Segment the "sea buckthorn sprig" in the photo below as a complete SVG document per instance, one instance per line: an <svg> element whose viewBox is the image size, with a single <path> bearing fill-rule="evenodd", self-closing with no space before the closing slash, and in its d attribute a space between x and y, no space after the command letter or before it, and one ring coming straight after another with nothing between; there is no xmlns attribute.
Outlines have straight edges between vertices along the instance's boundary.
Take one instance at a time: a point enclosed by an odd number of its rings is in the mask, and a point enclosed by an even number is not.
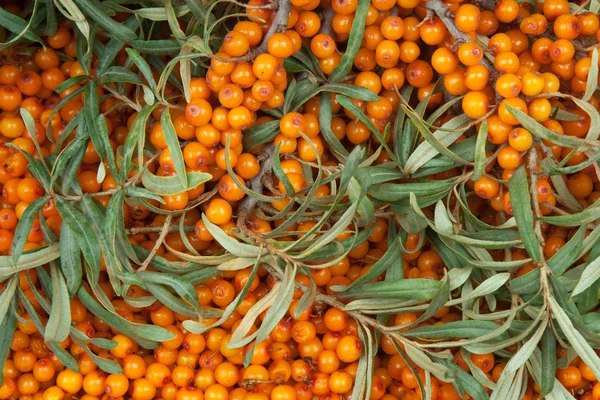
<svg viewBox="0 0 600 400"><path fill-rule="evenodd" d="M0 361L0 399L46 400L145 399L331 400L364 399L600 399L597 327L598 291L600 168L599 17L598 2L538 1L301 0L187 1L120 3L85 1L32 2L0 1L0 184Z"/></svg>

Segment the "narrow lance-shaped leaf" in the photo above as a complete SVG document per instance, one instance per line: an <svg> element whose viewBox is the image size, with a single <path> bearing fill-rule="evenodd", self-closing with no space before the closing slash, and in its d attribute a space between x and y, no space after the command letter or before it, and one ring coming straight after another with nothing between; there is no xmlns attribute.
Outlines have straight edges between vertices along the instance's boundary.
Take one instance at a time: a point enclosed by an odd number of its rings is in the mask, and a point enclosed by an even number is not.
<svg viewBox="0 0 600 400"><path fill-rule="evenodd" d="M60 254L61 270L66 280L67 289L70 298L73 298L76 294L81 284L82 278L82 272L81 251L79 247L73 231L63 219L61 226L60 249Z"/></svg>
<svg viewBox="0 0 600 400"><path fill-rule="evenodd" d="M542 398L552 391L555 383L556 363L556 340L553 329L549 326L547 326L541 340L541 381L539 384L541 390L540 395Z"/></svg>
<svg viewBox="0 0 600 400"><path fill-rule="evenodd" d="M17 320L15 313L10 309L8 313L0 325L0 332L3 332L0 336L0 364L4 366L11 349L12 342L16 328L16 324ZM10 308L16 307L16 301L11 298L7 303ZM2 385L4 381L4 367L0 371L0 385Z"/></svg>
<svg viewBox="0 0 600 400"><path fill-rule="evenodd" d="M525 166L521 165L514 172L509 182L510 199L513 211L522 240L526 250L532 259L538 263L541 259L540 245L537 240L533 226L533 215L527 179L527 172Z"/></svg>
<svg viewBox="0 0 600 400"><path fill-rule="evenodd" d="M36 217L48 201L49 197L46 195L35 200L27 206L19 221L13 238L13 242L11 248L12 256L15 262L16 263L21 255Z"/></svg>
<svg viewBox="0 0 600 400"><path fill-rule="evenodd" d="M44 338L45 342L52 341L59 343L67 339L70 331L71 319L70 299L66 284L62 275L58 267L54 262L51 267L52 285L52 307L46 327Z"/></svg>

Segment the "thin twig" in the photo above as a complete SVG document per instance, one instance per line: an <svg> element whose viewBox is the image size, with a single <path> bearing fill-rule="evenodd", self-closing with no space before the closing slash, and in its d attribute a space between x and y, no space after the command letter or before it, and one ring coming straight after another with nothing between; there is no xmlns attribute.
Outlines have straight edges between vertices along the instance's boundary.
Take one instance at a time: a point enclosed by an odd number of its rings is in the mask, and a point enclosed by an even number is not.
<svg viewBox="0 0 600 400"><path fill-rule="evenodd" d="M264 188L263 178L271 172L272 168L272 158L274 151L274 146L271 144L264 148L263 152L259 155L259 160L262 159L262 164L259 173L250 182L250 189L254 192L261 195L263 194ZM240 205L238 210L237 225L238 229L245 234L248 229L246 225L248 219L258 203L259 202L257 198L252 196L246 196Z"/></svg>
<svg viewBox="0 0 600 400"><path fill-rule="evenodd" d="M332 21L335 14L335 10L331 7L326 9L321 13L322 22L321 20L321 27L318 33L325 34L332 36L333 32L332 27Z"/></svg>
<svg viewBox="0 0 600 400"><path fill-rule="evenodd" d="M162 232L165 226L148 226L146 227L133 227L126 230L126 234L131 236L140 234L155 233ZM178 223L174 223L169 225L167 229L167 233L179 232L180 228ZM183 225L183 232L195 232L195 225Z"/></svg>
<svg viewBox="0 0 600 400"><path fill-rule="evenodd" d="M144 271L149 265L152 259L162 244L165 238L169 231L172 219L172 215L168 215L165 220L165 224L161 227L161 231L159 237L155 243L152 249L137 271Z"/></svg>

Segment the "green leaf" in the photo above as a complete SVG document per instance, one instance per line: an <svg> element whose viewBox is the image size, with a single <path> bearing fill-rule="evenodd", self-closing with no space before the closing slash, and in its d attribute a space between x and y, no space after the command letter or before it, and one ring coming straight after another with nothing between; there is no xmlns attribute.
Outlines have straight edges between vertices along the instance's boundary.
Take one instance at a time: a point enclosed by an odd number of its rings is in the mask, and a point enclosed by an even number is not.
<svg viewBox="0 0 600 400"><path fill-rule="evenodd" d="M158 347L161 342L173 339L176 336L171 332L163 328L158 326L131 322L123 318L108 311L98 304L90 294L86 290L82 285L78 292L78 297L84 305L91 313L100 318L111 327L129 336L140 344L144 348L152 349Z"/></svg>
<svg viewBox="0 0 600 400"><path fill-rule="evenodd" d="M591 66L588 74L585 94L582 98L583 101L588 102L596 91L598 84L598 75L599 71L598 58L598 48L594 48L592 52L591 61Z"/></svg>
<svg viewBox="0 0 600 400"><path fill-rule="evenodd" d="M472 180L475 181L479 180L483 174L487 160L486 153L486 148L487 137L488 131L487 120L482 122L478 132L476 145L475 148L474 169L473 170Z"/></svg>
<svg viewBox="0 0 600 400"><path fill-rule="evenodd" d="M14 274L10 279L0 294L0 325L1 327L5 319L10 313L10 307L18 285L19 281L19 274Z"/></svg>
<svg viewBox="0 0 600 400"><path fill-rule="evenodd" d="M46 327L44 338L45 342L54 341L60 343L68 338L70 329L71 322L70 299L66 284L62 275L58 267L54 262L51 266L52 284L52 307Z"/></svg>
<svg viewBox="0 0 600 400"><path fill-rule="evenodd" d="M279 131L279 120L275 120L271 121L268 121L259 125L254 126L249 129L245 130L243 136L243 145L244 149L251 149L261 144L263 144L271 140L276 136Z"/></svg>
<svg viewBox="0 0 600 400"><path fill-rule="evenodd" d="M48 201L49 196L43 196L30 203L25 210L20 219L15 232L11 249L12 256L16 264L22 253L35 219Z"/></svg>
<svg viewBox="0 0 600 400"><path fill-rule="evenodd" d="M103 9L102 4L97 0L73 0L80 7L84 14L85 14L95 21L113 36L125 43L133 41L137 39L137 34L132 30L126 26L109 17Z"/></svg>
<svg viewBox="0 0 600 400"><path fill-rule="evenodd" d="M142 175L142 182L147 190L158 195L171 195L180 193L195 188L201 184L209 181L212 177L210 174L203 172L199 172L195 171L183 174L187 182L184 183L179 174L172 176L158 176L151 173L148 169L144 169Z"/></svg>
<svg viewBox="0 0 600 400"><path fill-rule="evenodd" d="M82 278L82 272L81 251L79 247L74 232L64 220L61 225L60 250L60 254L61 270L66 280L67 290L70 298L73 298L76 294L81 284Z"/></svg>
<svg viewBox="0 0 600 400"><path fill-rule="evenodd" d="M240 242L227 235L221 228L209 221L205 214L203 214L202 219L207 229L219 244L233 255L240 257L257 257L261 252L257 247Z"/></svg>
<svg viewBox="0 0 600 400"><path fill-rule="evenodd" d="M135 73L129 69L121 66L111 66L104 72L100 75L99 80L99 84L124 83L130 83L138 85L142 85L143 83L142 79Z"/></svg>
<svg viewBox="0 0 600 400"><path fill-rule="evenodd" d="M150 88L153 92L157 92L156 82L152 73L152 69L143 57L135 50L130 48L126 48L127 53L131 59L135 64L146 79Z"/></svg>
<svg viewBox="0 0 600 400"><path fill-rule="evenodd" d="M104 358L98 356L91 351L85 341L78 337L74 337L73 339L83 350L92 360L100 369L110 374L122 374L123 370L116 360Z"/></svg>
<svg viewBox="0 0 600 400"><path fill-rule="evenodd" d="M567 314L560 306L554 297L550 295L549 299L549 303L552 313L572 347L591 370L595 376L600 376L600 359L596 353L587 341L578 330L574 327L572 322Z"/></svg>
<svg viewBox="0 0 600 400"><path fill-rule="evenodd" d="M11 349L10 349L16 328L17 319L14 312L11 309L6 316L0 324L0 331L3 333L0 336L0 363L4 366ZM0 371L0 385L2 385L4 380L4 367ZM12 308L16 308L16 302L12 299L7 304Z"/></svg>
<svg viewBox="0 0 600 400"><path fill-rule="evenodd" d="M329 78L329 82L338 82L346 78L351 70L356 56L360 48L363 38L365 27L365 22L370 4L370 0L359 0L353 21L345 52L342 56L339 64L333 71Z"/></svg>
<svg viewBox="0 0 600 400"><path fill-rule="evenodd" d="M404 298L422 301L430 300L434 296L441 285L439 281L418 278L414 279L391 281L386 281L367 284L339 294L340 298Z"/></svg>
<svg viewBox="0 0 600 400"><path fill-rule="evenodd" d="M90 284L95 285L98 281L101 262L101 253L99 241L92 229L85 216L72 205L68 203L61 197L55 197L56 205L61 216L73 232L77 243L83 254L83 255L91 270L95 275L87 278L91 279Z"/></svg>
<svg viewBox="0 0 600 400"><path fill-rule="evenodd" d="M426 180L422 180L415 182L405 183L401 184L387 183L373 185L369 190L370 195L379 200L391 202L410 198L410 194L414 193L419 199L424 197L441 193L447 193L452 187L458 183L459 179L457 178L451 178L451 179L440 181Z"/></svg>
<svg viewBox="0 0 600 400"><path fill-rule="evenodd" d="M509 188L511 199L511 204L513 204L513 211L523 243L527 252L534 261L539 262L541 258L540 246L537 240L533 225L533 215L527 177L527 172L525 166L521 165L514 172L509 182Z"/></svg>
<svg viewBox="0 0 600 400"><path fill-rule="evenodd" d="M470 165L471 163L458 156L446 147L455 141L459 137L458 132L450 132L450 134L441 130L441 129L436 132L438 135L433 135L422 119L413 111L404 105L402 105L403 110L417 128L425 140L430 146L423 145L423 147L419 146L415 151L421 149L416 157L414 152L406 162L407 166L413 157L413 160L419 160L422 156L427 161L439 153L455 162L456 162L462 165ZM404 168L409 172L414 172L417 170L420 163L416 163L410 166L412 169ZM439 140L437 136L441 137Z"/></svg>
<svg viewBox="0 0 600 400"><path fill-rule="evenodd" d="M48 342L46 344L54 354L65 367L77 372L79 372L79 367L76 360L71 354L61 347L55 342ZM19 295L20 301L29 315L32 321L38 330L40 334L44 335L45 328L36 311L27 298L21 289L19 289Z"/></svg>
<svg viewBox="0 0 600 400"><path fill-rule="evenodd" d="M30 29L30 25L26 21L19 17L7 11L3 8L0 8L0 26L4 27L9 31L26 39L43 45L43 40ZM8 44L2 43L0 48L5 49Z"/></svg>
<svg viewBox="0 0 600 400"><path fill-rule="evenodd" d="M564 226L570 227L579 226L586 224L595 222L597 220L597 216L600 209L600 200L598 200L583 211L573 214L566 215L548 216L543 216L539 218L541 221L546 222L551 225Z"/></svg>
<svg viewBox="0 0 600 400"><path fill-rule="evenodd" d="M109 139L109 135L105 117L99 111L99 101L96 82L91 79L85 87L85 99L86 106L83 108L85 125L95 148L101 160L107 159L111 171L117 171L114 155ZM119 174L115 174L114 177L118 184L123 182Z"/></svg>
<svg viewBox="0 0 600 400"><path fill-rule="evenodd" d="M447 148L456 141L459 137L463 135L464 130L459 128L470 123L470 118L463 114L453 118L444 124L433 133L429 129L424 123L425 122L413 112L403 105L405 112L421 133L425 139L413 152L405 164L404 171L410 174L415 172L422 166L439 154L452 160L460 164L464 163L469 164L467 162ZM440 151L439 148L443 148L445 152ZM451 153L453 156L446 155Z"/></svg>
<svg viewBox="0 0 600 400"><path fill-rule="evenodd" d="M344 289L344 291L351 290L361 285L368 283L383 273L389 268L396 264L401 257L400 246L400 234L398 234L394 240L389 244L388 249L385 253L368 271L368 272L360 277Z"/></svg>
<svg viewBox="0 0 600 400"><path fill-rule="evenodd" d="M181 47L178 41L174 40L132 40L129 44L134 48L143 53L154 55L162 56L167 55L176 55L180 53Z"/></svg>
<svg viewBox="0 0 600 400"><path fill-rule="evenodd" d="M540 388L540 397L542 398L553 391L555 382L556 364L557 360L556 355L556 339L552 327L547 326L541 340L541 380L539 384Z"/></svg>
<svg viewBox="0 0 600 400"><path fill-rule="evenodd" d="M319 123L323 137L330 147L332 152L338 159L343 161L348 157L349 153L343 145L333 133L331 128L333 111L332 113L332 98L330 93L323 93L320 100L320 108Z"/></svg>
<svg viewBox="0 0 600 400"><path fill-rule="evenodd" d="M7 277L22 271L38 267L56 259L60 256L60 251L58 242L24 254L20 257L19 262L15 264L12 256L0 256L0 277Z"/></svg>
<svg viewBox="0 0 600 400"><path fill-rule="evenodd" d="M586 226L582 226L570 240L555 254L551 258L547 260L547 265L555 276L559 277L579 258L578 251L582 247L586 231Z"/></svg>
<svg viewBox="0 0 600 400"><path fill-rule="evenodd" d="M506 365L505 369L508 373L515 372L524 365L527 361L532 355L538 344L542 338L542 336L548 327L547 321L540 325L536 331L521 347L514 355L509 361Z"/></svg>
<svg viewBox="0 0 600 400"><path fill-rule="evenodd" d="M523 126L526 129L534 135L551 142L564 147L577 148L585 148L588 143L586 140L581 139L571 136L559 134L548 129L520 110L507 105L507 109Z"/></svg>
<svg viewBox="0 0 600 400"><path fill-rule="evenodd" d="M183 158L183 154L180 145L174 126L171 120L170 112L169 108L165 108L161 117L161 125L163 129L165 141L167 144L177 177L180 183L181 187L187 187L188 185L187 181L186 166ZM210 176L209 174L205 174L205 176Z"/></svg>
<svg viewBox="0 0 600 400"><path fill-rule="evenodd" d="M198 296L194 288L190 283L179 276L162 272L139 271L137 274L145 283L150 283L169 286L179 295L196 309L199 313L201 308L199 303Z"/></svg>
<svg viewBox="0 0 600 400"><path fill-rule="evenodd" d="M580 294L585 290L593 285L600 277L600 256L588 262L576 286L572 292L572 296L576 296Z"/></svg>
<svg viewBox="0 0 600 400"><path fill-rule="evenodd" d="M336 83L328 83L330 84L316 85L310 90L303 90L303 88L298 88L297 90L298 96L292 100L289 106L288 112L295 111L301 107L307 101L312 98L323 92L338 93L353 98L365 101L379 101L379 96L369 89L353 85Z"/></svg>
<svg viewBox="0 0 600 400"><path fill-rule="evenodd" d="M407 332L403 332L404 336L409 337L433 339L458 338L477 338L497 329L499 325L493 322L489 321L464 320L466 321L456 321L447 323L443 325L437 325L425 326L414 328ZM409 282L415 279L412 279L408 280Z"/></svg>

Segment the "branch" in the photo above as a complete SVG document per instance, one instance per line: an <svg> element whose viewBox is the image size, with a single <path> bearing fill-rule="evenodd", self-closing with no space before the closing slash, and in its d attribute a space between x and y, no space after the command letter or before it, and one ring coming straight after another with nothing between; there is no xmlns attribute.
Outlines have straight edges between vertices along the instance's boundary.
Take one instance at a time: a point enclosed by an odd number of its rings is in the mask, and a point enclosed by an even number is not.
<svg viewBox="0 0 600 400"><path fill-rule="evenodd" d="M427 10L436 14L444 24L454 39L456 43L472 42L469 36L465 33L459 30L456 25L454 19L454 15L450 9L440 0L429 0L426 5ZM481 61L481 64L485 66L491 73L495 70L488 60L484 56Z"/></svg>
<svg viewBox="0 0 600 400"><path fill-rule="evenodd" d="M332 36L333 33L332 28L332 21L335 14L335 10L332 7L325 9L321 14L322 19L321 23L321 27L318 33L325 34Z"/></svg>
<svg viewBox="0 0 600 400"><path fill-rule="evenodd" d="M164 227L165 226L148 226L146 227L135 227L126 229L126 235L133 235L162 232ZM167 233L179 232L179 226L178 222L173 224L169 225L167 229L166 228ZM186 232L195 232L195 225L184 225L183 229L185 233Z"/></svg>
<svg viewBox="0 0 600 400"><path fill-rule="evenodd" d="M263 195L264 189L263 178L272 171L272 157L275 149L272 144L263 149L263 152L259 155L259 159L262 159L263 163L257 176L250 181L250 189L254 192ZM239 230L246 234L248 230L246 224L251 214L259 202L257 198L249 195L241 202L238 211L237 226Z"/></svg>
<svg viewBox="0 0 600 400"><path fill-rule="evenodd" d="M152 249L137 271L144 271L148 267L154 256L162 244L169 231L170 225L172 219L172 215L168 215L165 220L165 225L161 227L161 231L159 237L155 243Z"/></svg>

